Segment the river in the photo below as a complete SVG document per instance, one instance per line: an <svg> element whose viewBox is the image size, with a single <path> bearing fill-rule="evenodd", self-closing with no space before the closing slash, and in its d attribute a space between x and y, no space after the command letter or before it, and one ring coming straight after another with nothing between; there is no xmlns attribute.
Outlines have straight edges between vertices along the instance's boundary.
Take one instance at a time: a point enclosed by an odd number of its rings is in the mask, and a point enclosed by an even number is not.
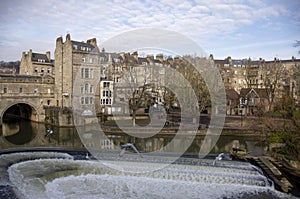
<svg viewBox="0 0 300 199"><path fill-rule="evenodd" d="M174 142L174 145L181 143L179 139L182 139L169 134L157 134L149 137L139 138L128 135L124 133L118 133L106 132L105 137L94 139L93 136L93 132L86 132L83 136L79 136L75 127L70 128L53 126L46 124L39 123L23 120L17 122L3 123L0 133L0 149L2 150L12 148L18 148L23 147L27 148L38 147L56 147L68 149L84 150L91 147L91 145L96 144L99 149L106 150L120 150L120 144L129 142L134 143L139 150L145 152L151 152L160 150L161 147L166 146L169 142ZM266 153L267 147L261 144L259 137L249 136L233 135L221 135L209 154L230 153L233 147L247 151L251 155L257 156ZM196 135L193 139L186 151L185 154L198 154L205 137L204 135ZM53 134L46 137L45 136L47 129L53 129Z"/></svg>

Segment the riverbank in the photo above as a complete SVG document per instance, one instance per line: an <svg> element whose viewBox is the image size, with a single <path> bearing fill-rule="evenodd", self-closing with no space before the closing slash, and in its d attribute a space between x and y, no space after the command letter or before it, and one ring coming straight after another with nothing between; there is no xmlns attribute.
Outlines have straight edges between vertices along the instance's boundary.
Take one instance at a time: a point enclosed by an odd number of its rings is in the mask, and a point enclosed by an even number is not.
<svg viewBox="0 0 300 199"><path fill-rule="evenodd" d="M296 197L300 197L300 189L299 185L300 179L300 170L295 170L297 169L293 168L293 173L297 172L299 174L297 175L291 175L292 170L287 170L285 166L283 166L281 161L279 161L272 157L268 156L251 156L247 155L245 156L236 156L237 159L239 159L247 161L254 165L259 167L265 175L266 175L273 181L274 185L275 188L280 191L291 194Z"/></svg>

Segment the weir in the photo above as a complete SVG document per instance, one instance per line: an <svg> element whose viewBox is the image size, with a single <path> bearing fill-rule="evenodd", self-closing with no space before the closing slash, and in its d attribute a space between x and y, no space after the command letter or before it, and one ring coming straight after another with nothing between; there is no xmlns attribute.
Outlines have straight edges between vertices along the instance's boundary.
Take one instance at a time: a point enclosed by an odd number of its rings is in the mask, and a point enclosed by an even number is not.
<svg viewBox="0 0 300 199"><path fill-rule="evenodd" d="M212 166L213 159L181 158L176 162L167 166L161 166L168 161L168 157L164 156L160 157L151 157L144 161L138 156L130 155L125 156L117 160L111 160L104 157L109 157L109 154L103 154L102 160L85 159L85 153L78 154L74 153L71 155L67 153L49 152L24 152L20 153L1 154L0 158L0 167L1 171L0 182L0 187L12 187L16 196L20 198L52 198L56 197L63 198L144 198L225 198L244 198L248 196L254 197L264 195L268 198L286 198L290 196L275 190L271 182L259 169L247 162L235 161L219 161L217 165Z"/></svg>

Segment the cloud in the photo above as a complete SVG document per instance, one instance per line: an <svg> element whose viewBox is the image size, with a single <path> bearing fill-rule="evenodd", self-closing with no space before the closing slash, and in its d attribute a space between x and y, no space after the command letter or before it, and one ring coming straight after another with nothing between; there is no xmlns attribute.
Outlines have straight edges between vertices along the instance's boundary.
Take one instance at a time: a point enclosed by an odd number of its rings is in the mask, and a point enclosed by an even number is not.
<svg viewBox="0 0 300 199"><path fill-rule="evenodd" d="M148 0L140 1L136 0L130 1L121 0L109 1L97 1L92 0L88 1L72 0L58 1L52 0L46 1L32 0L24 2L11 0L1 2L0 33L0 40L9 38L11 41L24 39L30 41L35 41L36 38L47 41L55 41L56 37L70 33L74 39L83 40L96 36L101 41L108 39L119 33L139 28L163 28L169 30L177 31L199 42L206 38L213 40L220 36L235 39L230 36L239 35L238 39L242 39L243 35L247 35L242 31L248 31L254 35L257 28L264 28L263 25L268 24L265 29L266 31L280 25L279 23L275 23L275 19L277 19L293 17L295 25L299 16L299 10L290 8L280 1L266 3L266 1L256 0L252 1L229 0L225 1L217 0L208 1L204 0L184 1L180 0L152 1ZM12 45L18 45L21 43L9 42ZM39 45L32 43L33 48ZM0 59L6 59L1 56ZM209 40L205 43L209 44ZM3 41L0 45L4 45Z"/></svg>

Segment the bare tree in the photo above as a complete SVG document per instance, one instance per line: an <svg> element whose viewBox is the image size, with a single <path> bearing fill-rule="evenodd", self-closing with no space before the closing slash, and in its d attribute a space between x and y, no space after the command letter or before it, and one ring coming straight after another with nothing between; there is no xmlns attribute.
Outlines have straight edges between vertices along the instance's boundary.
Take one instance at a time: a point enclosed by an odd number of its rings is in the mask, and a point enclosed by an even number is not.
<svg viewBox="0 0 300 199"><path fill-rule="evenodd" d="M210 106L211 100L209 91L205 81L204 80L202 76L205 75L209 75L204 73L208 71L200 71L203 73L199 74L201 73L195 69L195 65L196 66L204 63L201 63L208 60L203 60L204 58L195 57L187 55L186 57L185 55L181 61L180 66L177 70L183 75L186 80L188 80L198 100L199 111L200 113Z"/></svg>
<svg viewBox="0 0 300 199"><path fill-rule="evenodd" d="M264 63L260 69L261 75L261 87L264 88L267 96L268 104L268 109L269 111L273 111L275 99L280 97L280 89L279 89L283 75L284 68L280 60L276 59L275 58L273 62Z"/></svg>
<svg viewBox="0 0 300 199"><path fill-rule="evenodd" d="M159 86L159 82L163 77L159 76L155 67L152 67L151 64L145 65L139 63L137 56L131 55L128 53L121 56L120 68L122 68L121 82L115 84L116 95L118 99L122 99L123 103L127 103L130 113L132 116L132 125L136 127L136 118L138 110L142 108L148 108L158 103L157 99L161 97L161 92L162 87Z"/></svg>

